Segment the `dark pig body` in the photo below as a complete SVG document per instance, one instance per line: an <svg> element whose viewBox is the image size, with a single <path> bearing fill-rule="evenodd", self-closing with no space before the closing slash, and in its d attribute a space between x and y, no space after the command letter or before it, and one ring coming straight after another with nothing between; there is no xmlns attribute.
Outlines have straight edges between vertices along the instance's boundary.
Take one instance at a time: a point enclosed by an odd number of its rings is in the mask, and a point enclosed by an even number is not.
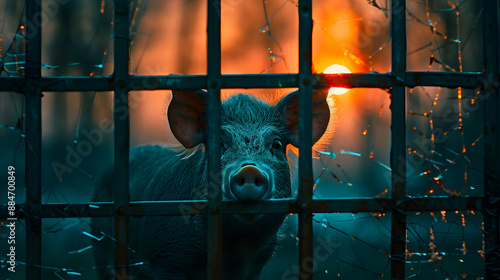
<svg viewBox="0 0 500 280"><path fill-rule="evenodd" d="M221 145L222 199L251 203L256 201L291 197L289 168L286 156L286 144L298 145L298 91L286 95L276 106L271 106L250 96L241 94L232 97L222 103ZM207 160L203 145L206 141L206 93L202 91L174 91L168 111L168 118L173 134L185 148L181 150L158 146L146 146L132 149L130 161L130 183L131 199L145 201L170 200L188 200L207 199ZM143 262L145 264L131 267L131 275L139 279L206 279L207 226L205 214L192 216L152 217L131 218L129 247L138 253L130 254L131 263ZM224 280L240 279L244 280L259 279L262 268L272 255L275 249L279 229L286 215L282 214L262 214L258 215L222 215L223 250L222 271ZM330 113L325 94L316 91L313 95L313 137L314 143L321 137L328 125ZM113 255L112 249L95 242L97 265L112 264L104 255ZM96 192L96 199L110 198L112 182L110 176L103 178L102 187ZM182 211L188 212L201 210L191 208L186 204Z"/></svg>

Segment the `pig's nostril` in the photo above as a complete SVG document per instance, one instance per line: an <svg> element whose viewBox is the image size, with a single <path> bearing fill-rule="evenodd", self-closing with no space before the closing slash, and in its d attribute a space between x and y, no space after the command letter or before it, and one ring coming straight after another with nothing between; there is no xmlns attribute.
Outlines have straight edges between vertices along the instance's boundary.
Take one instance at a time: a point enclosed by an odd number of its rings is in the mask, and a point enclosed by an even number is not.
<svg viewBox="0 0 500 280"><path fill-rule="evenodd" d="M268 185L268 180L266 176L261 172L261 170L254 165L245 165L232 176L230 180L230 188L235 197L239 200L246 201L256 201L261 199L267 193Z"/></svg>
<svg viewBox="0 0 500 280"><path fill-rule="evenodd" d="M255 185L259 187L262 187L264 185L265 181L258 178L255 180Z"/></svg>

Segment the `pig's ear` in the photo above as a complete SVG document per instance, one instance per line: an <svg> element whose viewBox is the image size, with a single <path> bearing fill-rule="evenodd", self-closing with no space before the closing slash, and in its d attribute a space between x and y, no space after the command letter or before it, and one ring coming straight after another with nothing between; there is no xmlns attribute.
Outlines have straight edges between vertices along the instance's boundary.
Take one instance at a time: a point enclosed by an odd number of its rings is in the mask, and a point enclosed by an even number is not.
<svg viewBox="0 0 500 280"><path fill-rule="evenodd" d="M283 116L285 125L290 132L290 144L298 148L299 146L299 121L298 123L299 117L299 90L290 93L282 99L280 101L276 106ZM314 90L312 96L313 127L313 144L319 140L327 129L330 118L330 111L329 106L326 100L328 89L319 91Z"/></svg>
<svg viewBox="0 0 500 280"><path fill-rule="evenodd" d="M186 148L191 148L205 141L206 115L206 92L202 90L172 90L173 95L168 110L167 115L170 127L172 132L178 141Z"/></svg>

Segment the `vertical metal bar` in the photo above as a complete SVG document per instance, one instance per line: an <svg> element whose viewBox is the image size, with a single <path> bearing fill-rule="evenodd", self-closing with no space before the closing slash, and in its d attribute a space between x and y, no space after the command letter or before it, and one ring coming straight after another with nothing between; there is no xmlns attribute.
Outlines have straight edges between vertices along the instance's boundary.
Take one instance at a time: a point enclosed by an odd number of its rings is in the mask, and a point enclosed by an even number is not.
<svg viewBox="0 0 500 280"><path fill-rule="evenodd" d="M115 0L114 7L114 97L114 105L113 109L114 127L114 181L115 233L117 242L115 250L115 269L114 273L117 280L121 277L128 277L129 273L128 264L128 243L129 217L124 213L129 204L130 199L129 188L129 160L130 138L129 85L129 45L130 41L129 26L129 18L130 0Z"/></svg>
<svg viewBox="0 0 500 280"><path fill-rule="evenodd" d="M220 96L221 80L221 0L209 0L208 5L207 30L207 87L208 91L207 104L207 127L208 135L207 142L208 168L207 172L208 176L208 217L207 221L208 225L207 242L207 279L212 280L221 279L222 273L222 242L221 219L221 185L220 140L221 106Z"/></svg>
<svg viewBox="0 0 500 280"><path fill-rule="evenodd" d="M299 184L297 200L302 209L298 216L299 260L299 279L312 279L313 275L313 240L312 212L310 212L310 201L312 200L313 188L312 159L312 30L313 26L312 15L312 0L301 0L299 3L299 95Z"/></svg>
<svg viewBox="0 0 500 280"><path fill-rule="evenodd" d="M406 44L407 40L406 35L406 0L392 0L392 14L391 25L392 47L392 73L394 80L391 91L391 157L392 179L392 199L394 204L398 203L405 196L406 178L406 90L405 85L406 77ZM392 279L405 279L406 232L406 217L404 213L395 208L392 212L391 237L391 275Z"/></svg>
<svg viewBox="0 0 500 280"><path fill-rule="evenodd" d="M41 278L41 219L40 215L41 195L41 136L42 132L41 127L41 89L40 85L41 73L41 38L42 34L41 23L41 0L27 0L26 5L26 61L25 76L26 80L25 87L26 129L26 152L25 156L26 172L26 203L29 207L29 214L26 220L27 233L26 238L26 278L36 280Z"/></svg>
<svg viewBox="0 0 500 280"><path fill-rule="evenodd" d="M497 147L500 142L499 132L500 118L499 112L500 108L500 102L498 94L498 73L499 69L498 60L498 35L497 0L483 0L483 7L484 13L483 17L484 39L483 45L484 51L484 73L483 88L481 96L484 101L485 142L484 175L484 208L483 212L484 218L485 260L486 271L485 272L485 279L500 279L500 261L499 220L500 216L498 203L500 194L499 186L500 172L500 149Z"/></svg>

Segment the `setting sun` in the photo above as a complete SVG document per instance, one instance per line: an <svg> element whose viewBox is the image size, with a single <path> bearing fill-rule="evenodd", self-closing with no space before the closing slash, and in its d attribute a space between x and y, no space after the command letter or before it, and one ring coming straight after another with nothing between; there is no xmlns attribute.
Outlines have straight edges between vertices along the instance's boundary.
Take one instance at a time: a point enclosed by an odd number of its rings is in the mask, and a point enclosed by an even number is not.
<svg viewBox="0 0 500 280"><path fill-rule="evenodd" d="M332 74L347 73L351 73L351 71L346 67L342 65L337 64L333 64L325 69L323 72L325 74ZM348 88L336 87L331 87L329 90L329 95L340 95L344 94L350 90Z"/></svg>

